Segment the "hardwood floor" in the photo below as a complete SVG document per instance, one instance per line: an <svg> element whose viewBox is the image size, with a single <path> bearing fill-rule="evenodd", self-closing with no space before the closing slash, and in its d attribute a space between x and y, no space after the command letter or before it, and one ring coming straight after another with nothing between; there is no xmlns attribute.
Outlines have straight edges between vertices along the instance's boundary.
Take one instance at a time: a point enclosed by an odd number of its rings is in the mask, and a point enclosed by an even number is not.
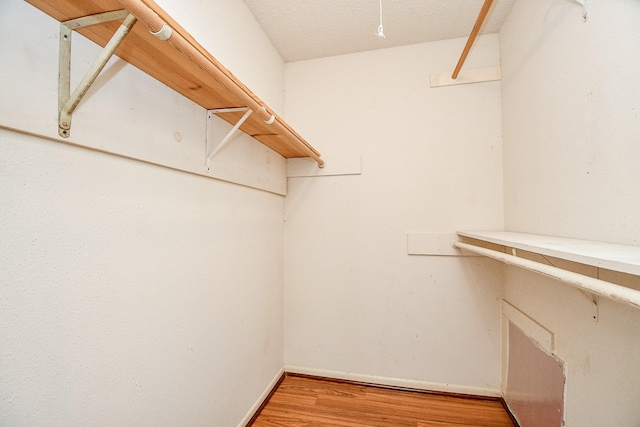
<svg viewBox="0 0 640 427"><path fill-rule="evenodd" d="M404 391L319 379L287 374L253 423L251 427L318 427L323 426L346 427L447 427L516 427L499 400Z"/></svg>

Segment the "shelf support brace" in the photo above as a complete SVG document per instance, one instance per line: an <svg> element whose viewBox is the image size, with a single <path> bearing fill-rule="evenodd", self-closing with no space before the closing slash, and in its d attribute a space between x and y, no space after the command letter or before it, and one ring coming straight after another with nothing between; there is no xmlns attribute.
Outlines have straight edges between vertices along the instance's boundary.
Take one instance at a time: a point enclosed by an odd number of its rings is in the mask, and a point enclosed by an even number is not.
<svg viewBox="0 0 640 427"><path fill-rule="evenodd" d="M602 296L620 303L624 303L640 309L640 291L622 286L609 282L549 265L544 264L494 250L458 241L455 241L451 244L456 248L463 249L491 258L501 261L506 264L520 267L563 282L595 296ZM595 315L594 320L599 320ZM597 305L597 300L593 302Z"/></svg>
<svg viewBox="0 0 640 427"><path fill-rule="evenodd" d="M580 4L583 8L583 19L585 23L588 19L588 7L587 0L575 0L576 3Z"/></svg>
<svg viewBox="0 0 640 427"><path fill-rule="evenodd" d="M206 166L208 171L211 159L225 147L234 135L253 112L253 110L247 107L240 107L238 108L233 108L217 109L209 110L209 113L217 114L222 113L240 112L244 111L244 115L240 119L218 145L211 151L207 147L207 151Z"/></svg>
<svg viewBox="0 0 640 427"><path fill-rule="evenodd" d="M451 77L454 81L457 78L468 55L471 49L488 13L492 5L493 0L485 0L476 21L471 33L467 41L462 53Z"/></svg>
<svg viewBox="0 0 640 427"><path fill-rule="evenodd" d="M70 135L71 119L73 113L84 96L133 26L137 19L126 10L109 12L88 16L67 21L61 23L60 34L59 73L58 91L59 135L67 139ZM86 73L74 91L70 95L71 43L72 31L89 26L124 19L121 25L104 48L98 57Z"/></svg>

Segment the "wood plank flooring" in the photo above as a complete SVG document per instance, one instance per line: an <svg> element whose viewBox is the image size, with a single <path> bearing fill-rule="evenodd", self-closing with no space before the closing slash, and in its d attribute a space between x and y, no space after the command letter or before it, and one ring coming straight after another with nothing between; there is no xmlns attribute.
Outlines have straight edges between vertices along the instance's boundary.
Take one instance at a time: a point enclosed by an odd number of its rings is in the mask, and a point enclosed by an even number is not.
<svg viewBox="0 0 640 427"><path fill-rule="evenodd" d="M458 427L516 427L499 400L395 390L287 374L250 427L318 427L322 426L343 427L441 427L447 426Z"/></svg>

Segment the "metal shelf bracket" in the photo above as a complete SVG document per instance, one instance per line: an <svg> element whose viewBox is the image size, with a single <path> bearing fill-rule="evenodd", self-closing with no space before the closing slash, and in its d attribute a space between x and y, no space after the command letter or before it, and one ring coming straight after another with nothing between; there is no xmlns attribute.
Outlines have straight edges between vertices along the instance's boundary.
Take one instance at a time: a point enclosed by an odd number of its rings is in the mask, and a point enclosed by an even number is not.
<svg viewBox="0 0 640 427"><path fill-rule="evenodd" d="M586 22L588 19L588 5L587 1L589 0L575 0L576 3L580 4L583 8L583 20Z"/></svg>
<svg viewBox="0 0 640 427"><path fill-rule="evenodd" d="M210 114L214 114L238 112L244 112L244 114L217 146L215 148L211 148L209 139L207 137L207 148L206 167L208 172L210 169L210 162L216 154L218 154L229 142L233 136L254 111L247 107L240 107L238 108L233 108L215 109L207 111Z"/></svg>
<svg viewBox="0 0 640 427"><path fill-rule="evenodd" d="M84 96L114 53L136 22L136 18L125 10L120 10L83 17L67 21L61 23L60 33L58 97L59 127L58 132L60 136L66 138L70 137L71 119L73 113ZM85 27L118 20L124 20L82 79L74 91L70 94L71 44L72 31Z"/></svg>

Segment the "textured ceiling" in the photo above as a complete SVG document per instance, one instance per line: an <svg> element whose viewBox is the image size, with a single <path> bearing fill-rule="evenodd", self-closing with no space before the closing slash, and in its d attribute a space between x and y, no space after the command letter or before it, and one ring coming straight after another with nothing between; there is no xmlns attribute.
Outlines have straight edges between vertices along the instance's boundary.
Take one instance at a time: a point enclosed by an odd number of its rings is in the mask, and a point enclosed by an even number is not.
<svg viewBox="0 0 640 427"><path fill-rule="evenodd" d="M484 0L382 0L383 21L385 38L376 36L380 18L380 0L244 0L284 60L288 62L405 45L463 37L467 37L471 31ZM515 0L495 0L483 27L481 34L496 33L509 12Z"/></svg>

